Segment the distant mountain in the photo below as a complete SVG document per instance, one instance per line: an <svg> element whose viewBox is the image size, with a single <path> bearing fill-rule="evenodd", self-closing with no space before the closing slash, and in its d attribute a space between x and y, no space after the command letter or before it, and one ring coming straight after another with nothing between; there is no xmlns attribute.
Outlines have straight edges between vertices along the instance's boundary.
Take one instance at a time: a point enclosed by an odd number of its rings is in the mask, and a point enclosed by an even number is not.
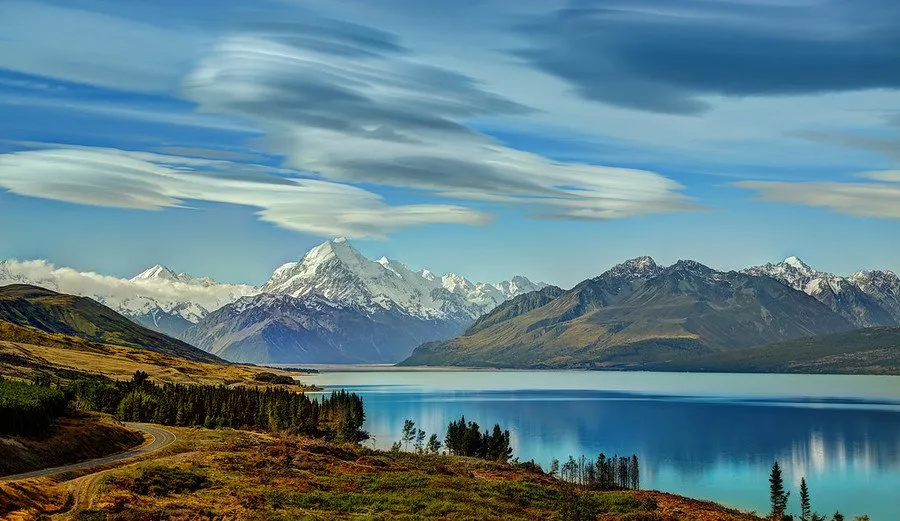
<svg viewBox="0 0 900 521"><path fill-rule="evenodd" d="M213 363L225 363L220 358L185 343L139 325L90 298L63 294L35 286L18 284L0 287L0 321L34 328L49 333L58 333L97 342L144 349L190 360Z"/></svg>
<svg viewBox="0 0 900 521"><path fill-rule="evenodd" d="M82 272L69 268L61 268L42 260L26 261L7 260L0 262L0 284L29 284L50 289L64 293L88 297L106 305L137 323L172 336L178 336L188 327L214 310L243 296L258 293L257 289L248 285L219 284L208 278L195 278L183 273L178 274L164 266L157 265L130 279L122 279L90 272Z"/></svg>
<svg viewBox="0 0 900 521"><path fill-rule="evenodd" d="M790 257L781 263L758 266L743 271L748 274L771 277L794 289L809 294L849 321L856 327L887 326L900 326L900 278L888 271L876 271L860 272L850 277L844 277L815 270L797 257Z"/></svg>
<svg viewBox="0 0 900 521"><path fill-rule="evenodd" d="M452 337L460 333L478 317L512 297L546 287L520 276L498 284L474 283L456 274L437 276L427 270L414 271L398 261L385 258L375 261L367 259L347 241L339 238L314 247L299 260L278 267L258 295L244 298L209 315L187 330L182 338L229 360L262 363L332 363L395 362L407 357L414 347L426 341Z"/></svg>
<svg viewBox="0 0 900 521"><path fill-rule="evenodd" d="M598 277L584 281L568 291L551 290L543 295L530 295L512 301L481 318L464 335L449 341L428 343L418 348L403 365L446 365L520 367L603 367L613 365L637 365L701 353L738 349L812 335L845 331L854 327L849 321L814 298L770 277L736 272L720 272L693 261L681 261L669 267L661 267L647 256L620 264Z"/></svg>
<svg viewBox="0 0 900 521"><path fill-rule="evenodd" d="M810 337L743 350L717 353L655 365L651 364L645 368L672 371L791 373L866 374L887 374L900 375L900 327L875 327L834 334Z"/></svg>

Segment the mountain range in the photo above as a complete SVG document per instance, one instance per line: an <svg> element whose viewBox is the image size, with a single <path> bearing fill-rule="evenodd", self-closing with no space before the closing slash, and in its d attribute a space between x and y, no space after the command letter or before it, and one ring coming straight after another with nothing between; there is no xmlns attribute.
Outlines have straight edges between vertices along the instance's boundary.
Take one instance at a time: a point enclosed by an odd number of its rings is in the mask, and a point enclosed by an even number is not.
<svg viewBox="0 0 900 521"><path fill-rule="evenodd" d="M846 278L816 271L793 256L780 263L727 272L717 271L694 261L680 261L668 267L659 266L650 257L640 257L618 265L598 277L586 280L567 291L550 286L536 293L516 297L482 317L456 339L422 344L403 365L453 365L507 367L636 367L737 350L811 336L838 333L864 327L900 325L900 279L889 271L864 271Z"/></svg>
<svg viewBox="0 0 900 521"><path fill-rule="evenodd" d="M279 266L264 285L220 284L209 278L197 278L157 265L128 280L56 267L45 261L0 261L0 284L31 284L62 292L91 297L143 325L188 342L232 361L260 363L378 363L402 361L420 343L456 336L480 316L509 298L545 287L520 276L498 283L474 283L453 272L439 277L428 270L413 271L398 261L384 258L374 261L368 259L341 237L316 246L297 261Z"/></svg>

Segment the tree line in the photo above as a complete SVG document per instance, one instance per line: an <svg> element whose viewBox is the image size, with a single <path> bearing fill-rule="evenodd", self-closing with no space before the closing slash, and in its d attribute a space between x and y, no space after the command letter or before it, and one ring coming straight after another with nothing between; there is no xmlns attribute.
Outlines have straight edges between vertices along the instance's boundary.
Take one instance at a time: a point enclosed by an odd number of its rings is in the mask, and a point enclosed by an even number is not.
<svg viewBox="0 0 900 521"><path fill-rule="evenodd" d="M35 435L44 432L65 412L67 404L66 395L62 390L45 385L15 381L5 380L0 377L0 434L9 435Z"/></svg>
<svg viewBox="0 0 900 521"><path fill-rule="evenodd" d="M632 489L636 490L640 488L640 469L638 457L634 455L627 457L621 457L617 455L610 457L601 452L594 461L582 455L578 460L571 456L561 467L558 459L553 458L550 465L549 474L570 483L594 490L609 490Z"/></svg>
<svg viewBox="0 0 900 521"><path fill-rule="evenodd" d="M509 431L501 429L500 424L495 424L493 429L482 432L480 427L476 422L467 421L463 415L459 420L449 422L443 443L439 439L437 434L431 434L426 443L427 434L424 430L416 428L415 422L409 419L405 420L402 430L401 439L393 444L391 450L395 452L402 450L409 451L410 444L415 452L420 453L438 454L444 447L449 454L472 457L494 461L507 462L512 459L513 453Z"/></svg>
<svg viewBox="0 0 900 521"><path fill-rule="evenodd" d="M800 503L800 512L799 517L787 513L790 491L785 489L782 472L779 462L775 461L770 472L769 483L770 501L771 509L768 517L769 521L795 521L798 517L800 521L828 521L827 517L812 511L810 494L805 477L801 478L799 493ZM838 511L831 516L831 521L845 521L845 516ZM869 521L869 517L865 515L855 516L855 521Z"/></svg>
<svg viewBox="0 0 900 521"><path fill-rule="evenodd" d="M72 398L80 408L110 413L124 421L150 422L165 425L245 429L305 434L314 436L333 435L344 441L359 441L367 437L362 428L365 417L361 396L341 390L319 399L311 399L304 394L281 388L229 388L224 386L167 384L159 385L149 380L147 373L138 371L130 381L109 383L87 380L73 382L70 387Z"/></svg>

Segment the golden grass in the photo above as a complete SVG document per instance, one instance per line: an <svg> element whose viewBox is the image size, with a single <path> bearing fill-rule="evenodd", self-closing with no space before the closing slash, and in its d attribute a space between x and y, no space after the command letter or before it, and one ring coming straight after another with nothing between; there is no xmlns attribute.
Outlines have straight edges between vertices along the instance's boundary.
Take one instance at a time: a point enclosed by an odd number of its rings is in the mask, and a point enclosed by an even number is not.
<svg viewBox="0 0 900 521"><path fill-rule="evenodd" d="M17 326L0 321L0 338L15 338L17 341L0 341L0 375L23 378L27 378L38 372L50 373L68 380L80 373L102 375L117 380L130 379L136 371L145 371L155 381L167 383L185 384L267 386L252 379L257 373L266 372L284 375L293 374L275 369L235 364L221 365L192 361L143 349L90 342L79 338L56 334L49 334L34 329Z"/></svg>

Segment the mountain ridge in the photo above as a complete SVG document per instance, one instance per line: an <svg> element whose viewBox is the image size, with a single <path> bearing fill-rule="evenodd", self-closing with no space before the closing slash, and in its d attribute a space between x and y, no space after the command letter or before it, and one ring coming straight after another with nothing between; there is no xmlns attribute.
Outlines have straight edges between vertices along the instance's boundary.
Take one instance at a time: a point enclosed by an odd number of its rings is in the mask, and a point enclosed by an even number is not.
<svg viewBox="0 0 900 521"><path fill-rule="evenodd" d="M446 342L433 342L419 347L402 365L467 365L513 367L604 367L625 353L636 360L694 353L746 348L756 345L816 334L844 331L853 327L849 321L808 294L796 290L773 278L734 271L720 272L692 260L681 260L667 267L660 267L650 258L642 257L623 262L532 309L520 314L509 313L501 319L493 319L490 314L479 320L490 325Z"/></svg>

